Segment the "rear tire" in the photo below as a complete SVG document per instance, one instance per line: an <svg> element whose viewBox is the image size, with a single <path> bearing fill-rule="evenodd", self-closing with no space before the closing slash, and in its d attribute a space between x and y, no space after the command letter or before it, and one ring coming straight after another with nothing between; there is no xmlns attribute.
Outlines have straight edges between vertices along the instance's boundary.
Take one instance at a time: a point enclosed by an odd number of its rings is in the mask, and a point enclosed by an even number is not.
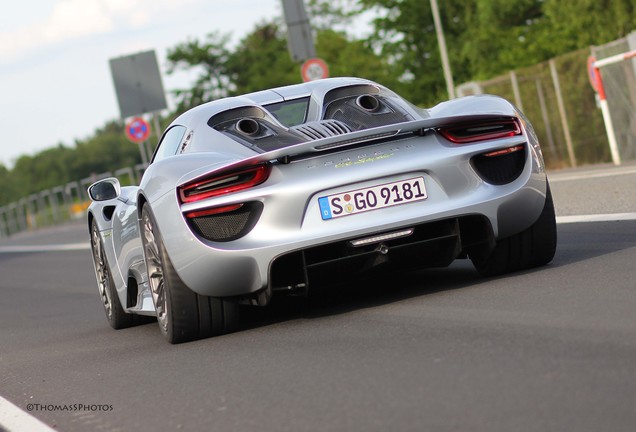
<svg viewBox="0 0 636 432"><path fill-rule="evenodd" d="M195 293L188 288L178 275L168 255L154 217L151 212L148 204L144 204L142 211L142 239L148 274L148 278L157 314L157 318L161 332L169 342L174 344L227 333L234 331L238 324L238 303L233 299L208 297Z"/></svg>
<svg viewBox="0 0 636 432"><path fill-rule="evenodd" d="M121 329L130 327L136 324L134 315L126 313L121 304L115 287L112 278L109 264L108 263L97 223L93 220L91 223L91 247L95 269L99 295L106 314L106 318L113 329Z"/></svg>
<svg viewBox="0 0 636 432"><path fill-rule="evenodd" d="M557 237L556 223L554 206L549 184L547 184L545 205L537 221L530 227L520 233L498 241L489 256L471 255L470 258L478 272L485 276L495 276L507 273L545 265L552 261L556 251Z"/></svg>

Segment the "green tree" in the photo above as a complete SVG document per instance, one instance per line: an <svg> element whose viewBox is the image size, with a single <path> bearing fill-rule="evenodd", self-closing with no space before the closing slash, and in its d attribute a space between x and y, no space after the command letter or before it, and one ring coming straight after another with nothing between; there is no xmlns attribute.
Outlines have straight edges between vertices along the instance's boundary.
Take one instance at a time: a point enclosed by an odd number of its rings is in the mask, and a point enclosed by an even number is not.
<svg viewBox="0 0 636 432"><path fill-rule="evenodd" d="M111 121L102 128L98 130L93 136L85 140L76 141L76 147L72 161L69 165L69 172L72 176L69 180L76 179L115 170L122 167L133 166L140 163L140 152L137 144L132 143L126 139L124 132L124 128L121 122Z"/></svg>
<svg viewBox="0 0 636 432"><path fill-rule="evenodd" d="M25 155L18 158L12 170L12 176L16 182L20 185L21 196L25 196L69 181L69 172L68 168L73 157L73 151L59 143L58 146L46 149L32 156Z"/></svg>
<svg viewBox="0 0 636 432"><path fill-rule="evenodd" d="M361 8L357 4L355 0L306 0L307 11L310 18L312 28L319 31L324 30L345 30L351 23L353 18L362 12Z"/></svg>
<svg viewBox="0 0 636 432"><path fill-rule="evenodd" d="M390 87L394 87L397 81L391 74L391 68L380 56L376 55L370 45L366 41L349 38L344 32L325 29L317 32L316 48L318 56L322 58L328 63L331 77L345 76L360 77L378 82Z"/></svg>
<svg viewBox="0 0 636 432"><path fill-rule="evenodd" d="M2 164L0 164L0 184L3 186L0 189L0 205L3 205L20 198L20 193L18 188L18 184L11 171Z"/></svg>
<svg viewBox="0 0 636 432"><path fill-rule="evenodd" d="M88 177L93 174L99 174L128 166L134 166L140 162L139 148L125 138L122 123L115 121L111 121L97 131L89 138L76 141L75 148L67 147L62 144L44 150L34 155L24 155L18 158L10 171L0 164L0 180L3 186L0 196L0 206L31 194L76 180Z"/></svg>
<svg viewBox="0 0 636 432"><path fill-rule="evenodd" d="M512 67L537 61L537 57L530 58L529 53L534 50L529 48L535 39L531 36L537 20L541 17L540 2L536 0L520 0L513 2L506 0L446 0L438 4L454 80L458 83L493 75ZM357 0L362 9L375 9L379 16L373 21L374 31L372 41L376 50L386 56L402 86L396 90L407 93L415 103L430 105L446 98L446 87L442 71L441 58L430 3L425 0Z"/></svg>
<svg viewBox="0 0 636 432"><path fill-rule="evenodd" d="M300 75L298 66L291 60L287 50L286 35L280 29L279 25L273 22L267 22L260 24L240 42L236 49L229 55L226 66L228 76L232 89L231 94L238 95L256 91L300 82Z"/></svg>
<svg viewBox="0 0 636 432"><path fill-rule="evenodd" d="M194 71L199 74L192 89L180 92L182 107L209 101L220 97L243 94L269 88L297 83L301 82L300 69L301 65L292 61L288 52L286 34L275 20L258 24L247 36L242 39L233 51L225 50L222 65L216 48L227 43L227 37L216 34L209 35L207 42L190 41L169 51L169 74L179 70ZM392 78L390 67L372 48L366 41L350 38L345 32L328 29L318 29L316 40L317 55L321 57L329 64L331 76L359 76L375 80L388 85L396 80ZM210 81L211 74L215 74L215 79Z"/></svg>
<svg viewBox="0 0 636 432"><path fill-rule="evenodd" d="M170 74L180 71L187 71L198 70L198 75L191 88L176 90L175 94L177 101L177 112L182 112L192 107L208 101L224 97L228 95L232 88L227 67L230 51L227 47L230 39L230 35L212 32L202 41L195 38L182 43L167 51L168 68L166 73Z"/></svg>
<svg viewBox="0 0 636 432"><path fill-rule="evenodd" d="M565 53L592 45L600 45L625 36L636 27L636 6L632 0L505 0L445 0L438 3L455 84L473 80L483 80L510 70L535 64ZM396 89L404 93L407 88L414 102L430 104L446 97L445 86L429 0L350 0L358 6L358 13L370 9L377 11L377 17L373 22L374 31L372 39L375 49L388 59L393 68L393 73L405 85Z"/></svg>
<svg viewBox="0 0 636 432"><path fill-rule="evenodd" d="M636 3L632 0L544 0L543 9L547 24L545 31L551 36L549 42L553 50L552 54L560 54L594 45L600 45L624 37L636 28Z"/></svg>
<svg viewBox="0 0 636 432"><path fill-rule="evenodd" d="M478 0L470 2L461 10L456 8L452 26L456 36L454 40L455 45L450 48L455 60L464 66L465 70L457 72L458 82L488 78L509 70L534 64L549 58L549 51L543 43L542 33L544 18L541 8L542 2L537 0L519 0L512 2L505 0Z"/></svg>
<svg viewBox="0 0 636 432"><path fill-rule="evenodd" d="M445 97L446 89L442 73L441 62L430 5L429 1L401 0L358 0L361 10L374 9L378 15L373 21L374 32L369 40L375 51L381 55L389 67L389 73L399 83L393 88L400 93L406 95L412 102L422 105L429 105L436 101ZM453 47L456 38L455 29L459 26L451 26L448 18L455 15L447 10L458 1L444 2L441 15L448 45ZM452 63L456 69L457 57L455 54Z"/></svg>

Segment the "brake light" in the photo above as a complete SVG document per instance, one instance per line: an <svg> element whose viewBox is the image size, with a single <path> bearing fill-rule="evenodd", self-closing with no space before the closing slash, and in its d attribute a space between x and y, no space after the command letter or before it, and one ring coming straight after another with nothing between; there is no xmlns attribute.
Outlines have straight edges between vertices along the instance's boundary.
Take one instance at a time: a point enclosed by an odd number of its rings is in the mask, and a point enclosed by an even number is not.
<svg viewBox="0 0 636 432"><path fill-rule="evenodd" d="M188 203L243 190L256 186L266 181L270 173L270 169L269 165L260 165L253 167L227 173L215 174L209 177L201 178L181 186L177 189L181 203Z"/></svg>
<svg viewBox="0 0 636 432"><path fill-rule="evenodd" d="M438 128L437 131L445 138L453 143L460 144L517 136L522 134L518 121L515 119L500 120L478 123L455 125L447 126Z"/></svg>

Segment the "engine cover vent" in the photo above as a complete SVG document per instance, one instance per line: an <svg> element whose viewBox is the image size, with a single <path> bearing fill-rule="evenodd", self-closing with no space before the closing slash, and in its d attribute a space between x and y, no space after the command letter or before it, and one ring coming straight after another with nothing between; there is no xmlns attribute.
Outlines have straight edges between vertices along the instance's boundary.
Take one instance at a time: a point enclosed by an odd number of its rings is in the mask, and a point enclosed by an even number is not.
<svg viewBox="0 0 636 432"><path fill-rule="evenodd" d="M314 121L295 126L289 129L302 137L310 140L314 140L336 136L348 133L353 131L344 123L337 120L323 120L319 121Z"/></svg>

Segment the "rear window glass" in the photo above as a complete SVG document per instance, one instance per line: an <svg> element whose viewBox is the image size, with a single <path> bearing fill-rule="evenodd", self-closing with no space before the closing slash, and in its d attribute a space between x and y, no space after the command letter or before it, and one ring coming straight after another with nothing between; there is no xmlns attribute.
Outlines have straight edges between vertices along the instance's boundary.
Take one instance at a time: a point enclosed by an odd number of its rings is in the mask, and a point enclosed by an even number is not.
<svg viewBox="0 0 636 432"><path fill-rule="evenodd" d="M304 123L307 113L309 102L309 98L296 99L267 105L263 106L282 124L287 127L289 127Z"/></svg>
<svg viewBox="0 0 636 432"><path fill-rule="evenodd" d="M161 160L167 157L175 155L181 142L186 130L186 127L177 125L165 132L160 143L157 148L154 155L153 161Z"/></svg>

